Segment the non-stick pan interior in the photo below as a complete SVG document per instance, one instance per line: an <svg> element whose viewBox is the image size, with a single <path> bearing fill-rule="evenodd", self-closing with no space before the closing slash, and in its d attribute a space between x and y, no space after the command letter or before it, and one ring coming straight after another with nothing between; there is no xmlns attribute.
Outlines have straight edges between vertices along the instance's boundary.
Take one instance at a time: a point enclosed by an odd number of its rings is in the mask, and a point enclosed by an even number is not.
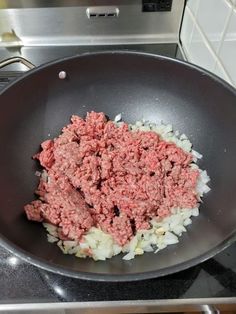
<svg viewBox="0 0 236 314"><path fill-rule="evenodd" d="M18 253L28 256L30 261L46 268L66 274L83 278L107 280L138 279L167 274L198 263L217 251L236 232L236 169L235 165L236 147L236 93L229 87L203 71L177 61L134 53L102 53L71 58L42 67L31 72L4 91L0 98L0 231L3 236ZM173 124L174 128L187 135L194 145L194 149L203 154L203 159L200 163L201 168L206 169L211 177L211 191L204 198L199 217L194 218L193 223L182 237L179 244L170 246L157 254L147 253L130 261L124 261L120 255L104 262L95 262L89 259L80 259L67 255L63 255L57 246L47 242L45 229L39 224L27 221L23 211L23 206L34 198L34 192L38 178L34 175L38 164L30 158L39 150L39 144L44 140L58 135L61 128L68 123L72 114L83 116L90 110L105 112L111 119L120 112L125 121L132 122L143 118L155 122L162 121ZM66 80L59 79L58 74L62 70L67 72Z"/></svg>

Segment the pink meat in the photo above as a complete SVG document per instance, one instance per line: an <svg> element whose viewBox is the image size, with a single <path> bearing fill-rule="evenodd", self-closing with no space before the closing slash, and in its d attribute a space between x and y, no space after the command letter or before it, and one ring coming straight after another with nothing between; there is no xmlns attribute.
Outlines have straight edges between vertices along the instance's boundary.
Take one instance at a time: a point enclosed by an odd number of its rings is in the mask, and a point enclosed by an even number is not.
<svg viewBox="0 0 236 314"><path fill-rule="evenodd" d="M41 212L42 202L39 200L34 200L36 201L32 201L31 204L26 205L24 208L28 219L33 221L37 221L39 222L43 221L43 217L41 216Z"/></svg>
<svg viewBox="0 0 236 314"><path fill-rule="evenodd" d="M92 112L87 114L86 120L76 116L72 116L71 123L62 130L62 134L57 138L42 143L42 150L36 157L42 166L47 169L48 181L41 179L36 193L40 196L40 200L35 201L24 207L29 220L47 221L60 227L61 239L81 239L82 235L93 226L99 227L111 234L118 244L123 245L131 239L137 230L150 228L149 222L151 218L169 216L171 207L190 208L196 207L198 201L196 193L196 187L199 171L191 168L192 155L185 152L174 144L161 140L156 133L139 131L131 132L125 122L119 129L112 121L107 121L104 114Z"/></svg>
<svg viewBox="0 0 236 314"><path fill-rule="evenodd" d="M42 150L41 153L35 155L34 158L39 159L40 163L44 168L49 169L50 169L54 162L54 157L53 153L54 149L54 142L51 140L45 140L41 145Z"/></svg>

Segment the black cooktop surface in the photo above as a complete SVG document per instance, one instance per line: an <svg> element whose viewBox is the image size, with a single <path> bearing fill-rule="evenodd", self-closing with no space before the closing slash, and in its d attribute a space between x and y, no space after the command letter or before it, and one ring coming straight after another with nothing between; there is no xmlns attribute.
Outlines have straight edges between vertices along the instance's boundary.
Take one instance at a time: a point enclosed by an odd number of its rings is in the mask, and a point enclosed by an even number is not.
<svg viewBox="0 0 236 314"><path fill-rule="evenodd" d="M125 300L137 300L203 298L235 297L236 293L236 243L214 258L187 270L168 276L160 278L135 282L121 283L115 283L95 282L68 278L63 276L53 274L40 269L25 262L8 252L0 246L0 303L45 302L76 301L102 301Z"/></svg>

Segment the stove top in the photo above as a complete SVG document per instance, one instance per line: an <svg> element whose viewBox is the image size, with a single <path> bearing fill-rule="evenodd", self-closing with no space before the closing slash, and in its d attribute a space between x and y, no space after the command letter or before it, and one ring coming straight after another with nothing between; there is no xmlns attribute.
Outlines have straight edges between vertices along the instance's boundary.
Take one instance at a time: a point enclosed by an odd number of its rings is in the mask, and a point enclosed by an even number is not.
<svg viewBox="0 0 236 314"><path fill-rule="evenodd" d="M211 259L197 266L175 274L160 278L134 282L122 283L114 283L96 282L74 279L50 273L29 264L21 260L7 251L0 246L0 303L23 303L56 302L66 301L71 302L102 301L135 300L152 300L175 299L219 298L227 298L236 296L236 242L223 252Z"/></svg>
<svg viewBox="0 0 236 314"><path fill-rule="evenodd" d="M64 301L68 302L105 301L134 300L158 300L181 299L179 300L206 298L232 298L236 296L236 242L227 249L213 258L197 266L170 276L163 277L159 279L155 279L140 281L132 283L115 283L95 282L73 279L50 273L29 264L21 260L0 246L0 310L1 304L28 303L56 303ZM37 66L51 60L88 51L120 49L125 50L125 49L148 52L183 59L181 51L177 44L153 44L151 45L113 46L108 46L84 47L24 47L19 50L0 48L0 60L9 57L19 55L28 59ZM22 75L24 69L22 65L10 66L0 71L0 89L7 85L9 82Z"/></svg>

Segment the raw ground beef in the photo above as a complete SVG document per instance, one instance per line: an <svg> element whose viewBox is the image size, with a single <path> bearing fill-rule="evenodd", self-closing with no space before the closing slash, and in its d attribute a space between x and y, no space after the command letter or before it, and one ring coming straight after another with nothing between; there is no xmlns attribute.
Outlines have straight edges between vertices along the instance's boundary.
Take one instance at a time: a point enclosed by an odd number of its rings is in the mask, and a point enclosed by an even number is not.
<svg viewBox="0 0 236 314"><path fill-rule="evenodd" d="M80 240L83 234L93 226L99 227L103 230L111 234L117 243L122 246L130 240L137 230L150 228L149 221L154 217L161 217L168 216L172 207L193 208L198 204L198 198L195 190L199 171L190 167L192 160L192 155L184 151L173 143L164 141L153 131L130 131L126 122L118 128L112 121L108 121L103 113L89 112L85 120L76 115L72 116L71 123L62 130L62 134L53 140L47 140L41 144L42 150L34 158L38 159L41 165L47 172L47 176L41 176L39 185L36 193L40 198L25 206L27 216L29 220L49 222L59 227L61 239L71 239Z"/></svg>

